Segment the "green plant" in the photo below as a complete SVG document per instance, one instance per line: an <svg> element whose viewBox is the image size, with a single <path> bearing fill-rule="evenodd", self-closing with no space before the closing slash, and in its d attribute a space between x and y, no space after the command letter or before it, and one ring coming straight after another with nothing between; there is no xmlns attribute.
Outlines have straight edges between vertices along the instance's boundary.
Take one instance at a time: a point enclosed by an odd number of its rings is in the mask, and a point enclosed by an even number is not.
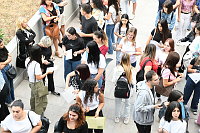
<svg viewBox="0 0 200 133"><path fill-rule="evenodd" d="M0 29L0 38L3 39L4 35L3 31L4 30Z"/></svg>

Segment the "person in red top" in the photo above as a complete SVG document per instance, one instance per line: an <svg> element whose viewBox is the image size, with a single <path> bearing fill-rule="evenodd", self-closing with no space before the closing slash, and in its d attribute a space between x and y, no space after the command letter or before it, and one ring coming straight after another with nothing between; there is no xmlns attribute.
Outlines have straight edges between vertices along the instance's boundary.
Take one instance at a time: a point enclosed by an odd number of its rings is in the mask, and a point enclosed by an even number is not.
<svg viewBox="0 0 200 133"><path fill-rule="evenodd" d="M140 68L141 70L143 66L146 61L149 60L146 64L144 68L145 73L143 74L146 75L147 72L151 70L154 70L156 73L158 68L158 63L155 59L156 51L156 46L153 44L148 44L146 47L144 52L142 56L141 55L140 64ZM145 76L144 77L145 80Z"/></svg>
<svg viewBox="0 0 200 133"><path fill-rule="evenodd" d="M99 48L101 52L101 54L103 54L105 56L108 50L108 39L104 31L102 30L98 31L95 31L93 36L93 40L97 43Z"/></svg>

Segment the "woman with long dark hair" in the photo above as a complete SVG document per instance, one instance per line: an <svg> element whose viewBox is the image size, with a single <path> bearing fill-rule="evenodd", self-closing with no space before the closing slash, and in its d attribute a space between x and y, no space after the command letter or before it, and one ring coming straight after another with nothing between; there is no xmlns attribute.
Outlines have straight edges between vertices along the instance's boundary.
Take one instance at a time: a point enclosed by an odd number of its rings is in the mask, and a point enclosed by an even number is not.
<svg viewBox="0 0 200 133"><path fill-rule="evenodd" d="M82 64L87 64L89 67L91 75L91 78L93 78L98 81L99 88L101 88L102 84L102 75L106 66L106 63L105 58L101 53L97 44L95 41L91 41L87 44L86 48L86 52L83 55L81 60L82 62Z"/></svg>
<svg viewBox="0 0 200 133"><path fill-rule="evenodd" d="M60 11L58 5L55 3L51 1L53 0L41 0L39 12L40 12L43 22L43 27L44 35L46 35L45 29L48 25L53 23L57 25L56 27L57 27L56 29L58 29L58 35L57 35L54 37L52 37L55 48L55 54L60 58L62 57L59 51L58 50L58 43L59 33L58 22L60 15ZM53 28L55 29L55 27Z"/></svg>
<svg viewBox="0 0 200 133"><path fill-rule="evenodd" d="M90 4L92 8L92 15L96 20L98 24L98 28L101 29L103 29L105 22L103 18L107 11L106 12L106 8L103 4L102 0L90 0Z"/></svg>
<svg viewBox="0 0 200 133"><path fill-rule="evenodd" d="M109 54L113 54L113 45L111 45L115 42L114 35L114 29L115 25L114 22L119 11L119 5L118 0L108 0L108 9L107 14L104 18L106 21L106 33L108 37L108 44L109 48L108 52Z"/></svg>
<svg viewBox="0 0 200 133"><path fill-rule="evenodd" d="M99 89L97 81L93 79L87 79L82 87L84 91L80 91L77 97L76 98L76 102L82 104L83 107L85 111L85 115L87 116L102 117L103 117L102 109L104 106L104 97L103 93L100 92ZM103 133L103 130L101 129L94 129L94 132L97 133ZM93 129L89 129L88 132L89 133L93 133Z"/></svg>
<svg viewBox="0 0 200 133"><path fill-rule="evenodd" d="M46 109L47 103L47 95L42 96L40 97L38 96L39 92L38 86L40 85L38 84L43 84L43 83L42 79L46 77L48 74L52 74L54 72L50 71L45 72L47 73L42 74L43 65L42 58L42 52L40 46L36 45L35 45L31 48L30 53L30 58L27 58L25 64L27 68L27 72L29 77L29 86L31 89L31 96L30 100L31 110L35 112L40 115L43 114ZM36 85L37 84L39 85Z"/></svg>
<svg viewBox="0 0 200 133"><path fill-rule="evenodd" d="M64 58L64 79L66 79L66 76L71 72L75 70L78 64L79 65L81 62L81 54L85 51L84 48L84 42L82 38L78 35L75 28L73 27L69 27L66 31L66 35L63 39L62 48L64 52L65 57ZM68 51L71 50L73 51L70 53L66 51ZM72 56L72 58L71 59L67 58L69 57ZM68 55L68 54L72 54L73 55Z"/></svg>
<svg viewBox="0 0 200 133"><path fill-rule="evenodd" d="M88 125L86 121L83 109L79 103L76 103L70 106L68 111L62 116L58 122L57 129L54 131L57 133L67 133L71 132L76 133L88 133Z"/></svg>

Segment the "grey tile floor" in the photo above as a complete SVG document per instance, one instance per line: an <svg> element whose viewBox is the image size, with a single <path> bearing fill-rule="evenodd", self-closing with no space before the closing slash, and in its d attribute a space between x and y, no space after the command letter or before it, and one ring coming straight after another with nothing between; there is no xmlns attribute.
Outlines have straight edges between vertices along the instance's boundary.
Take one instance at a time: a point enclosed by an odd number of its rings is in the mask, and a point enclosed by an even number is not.
<svg viewBox="0 0 200 133"><path fill-rule="evenodd" d="M105 106L103 109L104 116L106 117L106 124L105 128L104 133L137 133L136 127L132 120L130 122L128 125L123 124L123 120L120 120L120 123L114 123L114 98L113 94L114 90L114 85L111 81L112 76L113 72L113 68L115 67L115 54L111 55L107 55L107 58L112 58L112 60L107 67L106 72L106 79L105 102ZM137 2L137 7L135 19L130 21L138 30L136 42L144 48L145 47L145 43L151 31L154 27L154 23L156 15L158 2L154 0L141 0ZM48 105L45 114L52 122L49 129L49 133L53 133L53 128L56 121L58 121L61 116L67 111L70 104L64 101L63 97L59 97L49 94L48 97ZM25 109L30 109L29 98L30 100L30 89L28 85L28 81L24 80L15 90L16 99L22 99L25 104ZM63 69L63 59L56 58L55 63L58 67L54 74L55 85L56 87L56 91L61 92L63 91L65 87ZM199 128L198 126L194 124L194 120L198 117L190 113L191 117L189 123L189 129L190 133L197 133ZM157 110L155 113L155 121L152 127L152 133L156 133L159 125L159 121L157 116L158 112ZM77 17L66 27L73 26L78 28L79 24L78 17ZM182 81L176 88L182 91L186 81ZM184 47L180 46L176 47L176 49L181 55L184 50ZM135 97L135 94L133 94L131 104L133 105Z"/></svg>

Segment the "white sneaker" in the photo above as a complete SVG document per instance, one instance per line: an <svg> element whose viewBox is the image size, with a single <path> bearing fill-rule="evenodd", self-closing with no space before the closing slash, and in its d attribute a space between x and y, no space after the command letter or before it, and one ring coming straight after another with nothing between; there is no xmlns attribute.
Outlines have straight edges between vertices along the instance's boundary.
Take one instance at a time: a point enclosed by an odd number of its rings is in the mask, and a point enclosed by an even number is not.
<svg viewBox="0 0 200 133"><path fill-rule="evenodd" d="M119 117L115 117L115 121L114 119L115 123L119 123Z"/></svg>
<svg viewBox="0 0 200 133"><path fill-rule="evenodd" d="M135 15L131 13L129 16L129 20L131 20L135 18Z"/></svg>
<svg viewBox="0 0 200 133"><path fill-rule="evenodd" d="M125 118L124 120L124 124L126 124L126 126L129 122L129 118Z"/></svg>

